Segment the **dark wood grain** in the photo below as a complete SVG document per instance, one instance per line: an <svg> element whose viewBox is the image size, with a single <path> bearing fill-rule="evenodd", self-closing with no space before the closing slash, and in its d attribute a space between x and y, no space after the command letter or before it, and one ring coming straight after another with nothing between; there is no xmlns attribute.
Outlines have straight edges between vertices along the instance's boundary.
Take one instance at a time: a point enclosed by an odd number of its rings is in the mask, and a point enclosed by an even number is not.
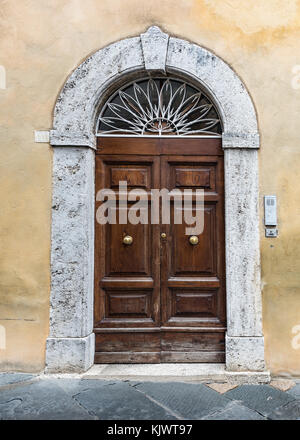
<svg viewBox="0 0 300 440"><path fill-rule="evenodd" d="M152 137L154 138L138 137L126 137L122 138L104 137L97 137L97 154L117 155L155 155L155 156L172 154L183 155L216 155L223 156L222 143L221 138L203 138L199 139L193 138L169 138L171 139Z"/></svg>
<svg viewBox="0 0 300 440"><path fill-rule="evenodd" d="M171 225L119 224L118 219L119 211L125 207L117 208L117 225L100 225L95 220L95 310L94 329L96 336L96 363L208 362L224 362L225 354L226 308L224 214L224 194L223 155L221 139L109 138L98 138L98 147L96 157L96 192L103 188L110 188L117 192L117 199L120 199L118 180L127 180L128 190L142 187L148 194L147 201L150 215L150 190L160 188L187 190L203 189L205 227L196 246L191 245L185 232L186 224L174 224L174 204L171 202ZM133 245L126 246L122 242L124 235L132 235ZM167 234L166 240L161 238L162 231ZM96 210L102 203L96 200ZM196 205L193 197L193 210ZM132 205L128 202L127 209Z"/></svg>

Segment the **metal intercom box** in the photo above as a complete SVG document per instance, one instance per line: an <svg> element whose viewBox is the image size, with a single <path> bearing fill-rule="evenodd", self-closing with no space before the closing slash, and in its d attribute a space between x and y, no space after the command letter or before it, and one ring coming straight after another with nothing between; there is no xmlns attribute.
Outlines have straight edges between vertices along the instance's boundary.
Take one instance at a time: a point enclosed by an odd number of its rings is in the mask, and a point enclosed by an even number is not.
<svg viewBox="0 0 300 440"><path fill-rule="evenodd" d="M265 222L265 226L277 226L277 203L276 196L274 195L267 195L269 196L264 196L264 206L265 216L264 218Z"/></svg>

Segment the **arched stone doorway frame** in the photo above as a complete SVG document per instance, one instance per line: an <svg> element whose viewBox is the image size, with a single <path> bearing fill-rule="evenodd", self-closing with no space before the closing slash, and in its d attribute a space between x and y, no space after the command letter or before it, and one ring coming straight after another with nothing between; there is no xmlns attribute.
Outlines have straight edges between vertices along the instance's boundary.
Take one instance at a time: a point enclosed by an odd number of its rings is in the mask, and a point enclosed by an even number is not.
<svg viewBox="0 0 300 440"><path fill-rule="evenodd" d="M156 72L169 72L183 75L200 84L216 103L222 119L224 131L222 137L225 160L225 209L227 309L226 369L230 371L261 371L265 370L260 278L258 158L259 138L257 119L253 103L245 87L238 76L222 59L195 44L168 35L155 26L139 36L118 41L98 51L84 61L69 77L60 93L56 103L50 141L53 148L53 204L52 208L50 330L46 348L46 369L50 372L86 371L94 363L93 304L94 245L94 155L96 146L95 127L97 108L113 84L118 84L126 76Z"/></svg>

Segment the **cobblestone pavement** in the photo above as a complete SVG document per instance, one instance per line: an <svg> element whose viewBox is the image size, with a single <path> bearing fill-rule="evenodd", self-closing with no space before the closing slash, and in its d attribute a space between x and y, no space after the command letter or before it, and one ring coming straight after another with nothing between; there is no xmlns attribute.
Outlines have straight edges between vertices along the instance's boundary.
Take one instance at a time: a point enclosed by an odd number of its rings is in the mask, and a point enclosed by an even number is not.
<svg viewBox="0 0 300 440"><path fill-rule="evenodd" d="M300 381L279 380L274 381L269 385L242 385L189 383L177 382L163 382L85 379L62 378L16 373L0 373L0 420L75 420L200 420L265 420L269 419L292 420L300 420Z"/></svg>

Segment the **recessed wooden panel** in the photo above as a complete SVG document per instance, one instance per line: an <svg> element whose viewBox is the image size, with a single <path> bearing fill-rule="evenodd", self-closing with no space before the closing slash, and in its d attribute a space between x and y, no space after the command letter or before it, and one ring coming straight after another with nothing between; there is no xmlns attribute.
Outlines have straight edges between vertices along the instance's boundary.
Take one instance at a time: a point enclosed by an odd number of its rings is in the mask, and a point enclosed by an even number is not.
<svg viewBox="0 0 300 440"><path fill-rule="evenodd" d="M172 238L171 265L170 271L173 276L192 274L196 275L203 274L213 275L216 273L215 260L216 247L215 234L215 220L216 213L214 204L204 206L204 228L202 233L197 236L199 241L197 245L191 245L189 241L190 236L186 234L186 228L195 225L188 225L185 223L171 225L171 234ZM203 207L199 207L198 212L203 214ZM182 217L184 217L184 211L180 208L174 208L178 210L182 210ZM196 209L194 207L194 214L196 213Z"/></svg>
<svg viewBox="0 0 300 440"><path fill-rule="evenodd" d="M188 166L173 166L172 173L173 174L171 182L171 186L175 188L202 188L208 190L214 191L216 187L215 174L215 168L213 165L209 166L195 166L194 167Z"/></svg>
<svg viewBox="0 0 300 440"><path fill-rule="evenodd" d="M152 156L128 156L124 157L111 155L109 156L103 156L102 169L103 174L102 179L102 185L106 188L111 188L118 192L119 182L122 181L126 181L128 189L137 188L146 190L150 190L157 178L155 174L157 159Z"/></svg>
<svg viewBox="0 0 300 440"><path fill-rule="evenodd" d="M216 290L208 291L191 291L173 290L172 295L172 316L177 317L190 317L194 318L201 317L216 317L216 296L217 292Z"/></svg>
<svg viewBox="0 0 300 440"><path fill-rule="evenodd" d="M151 291L144 292L136 291L106 291L106 312L105 314L107 318L149 318L151 314Z"/></svg>
<svg viewBox="0 0 300 440"><path fill-rule="evenodd" d="M105 225L107 231L106 254L106 261L107 267L106 276L121 275L151 275L151 235L152 232L151 225L147 224L139 224L135 225L128 222L128 224L109 224ZM123 239L127 234L133 238L133 242L130 246L123 243ZM117 210L116 217L118 219L120 210L125 210L127 214L131 207L124 207L120 206Z"/></svg>
<svg viewBox="0 0 300 440"><path fill-rule="evenodd" d="M111 166L110 171L111 184L111 188L115 188L119 187L119 181L126 181L128 188L132 188L136 187L140 188L149 189L151 180L151 171L150 167L142 167L131 165L124 165L122 167Z"/></svg>

